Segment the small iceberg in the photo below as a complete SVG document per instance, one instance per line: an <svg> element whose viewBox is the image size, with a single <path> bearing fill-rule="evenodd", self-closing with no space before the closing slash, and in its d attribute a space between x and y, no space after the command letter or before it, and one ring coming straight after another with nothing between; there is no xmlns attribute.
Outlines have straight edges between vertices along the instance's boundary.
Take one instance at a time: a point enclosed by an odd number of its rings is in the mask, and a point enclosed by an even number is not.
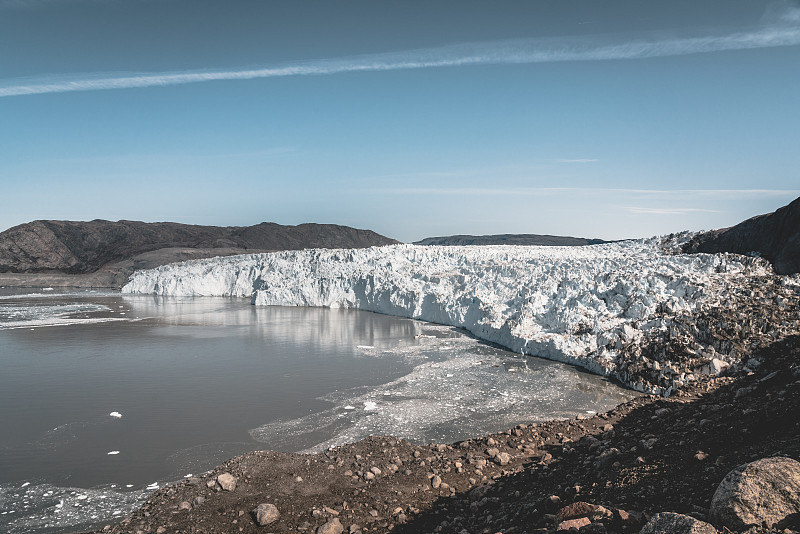
<svg viewBox="0 0 800 534"><path fill-rule="evenodd" d="M109 413L109 416L115 418L122 418L122 414L121 413L116 411L111 411L113 412Z"/></svg>

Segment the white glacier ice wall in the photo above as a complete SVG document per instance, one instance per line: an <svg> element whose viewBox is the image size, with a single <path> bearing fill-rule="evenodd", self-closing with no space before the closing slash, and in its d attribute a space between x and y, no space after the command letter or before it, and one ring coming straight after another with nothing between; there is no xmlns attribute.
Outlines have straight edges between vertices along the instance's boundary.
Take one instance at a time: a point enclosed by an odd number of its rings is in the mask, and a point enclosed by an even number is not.
<svg viewBox="0 0 800 534"><path fill-rule="evenodd" d="M543 247L497 246L445 247L402 245L364 249L314 249L196 260L135 273L122 292L167 295L250 296L254 305L348 307L465 328L479 338L499 344L515 352L572 363L601 374L615 375L617 348L641 335L647 320L659 311L690 311L714 298L719 289L766 267L732 255L665 255L658 238L582 247Z"/></svg>

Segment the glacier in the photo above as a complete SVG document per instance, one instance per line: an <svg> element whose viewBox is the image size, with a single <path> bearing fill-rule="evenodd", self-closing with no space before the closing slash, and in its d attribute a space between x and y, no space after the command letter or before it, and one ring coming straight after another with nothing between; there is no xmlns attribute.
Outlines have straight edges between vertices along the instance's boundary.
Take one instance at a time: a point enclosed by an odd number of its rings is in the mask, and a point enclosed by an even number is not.
<svg viewBox="0 0 800 534"><path fill-rule="evenodd" d="M178 296L215 296L250 297L254 305L345 307L416 319L465 329L475 336L518 353L571 363L598 374L615 377L638 391L668 395L673 383L656 384L620 373L626 347L642 338L649 330L670 328L665 318L695 313L700 307L723 305L722 298L753 277L771 275L770 265L760 259L728 254L672 254L680 235L578 247L505 246L431 246L397 245L359 249L314 249L192 260L134 273L122 292Z"/></svg>

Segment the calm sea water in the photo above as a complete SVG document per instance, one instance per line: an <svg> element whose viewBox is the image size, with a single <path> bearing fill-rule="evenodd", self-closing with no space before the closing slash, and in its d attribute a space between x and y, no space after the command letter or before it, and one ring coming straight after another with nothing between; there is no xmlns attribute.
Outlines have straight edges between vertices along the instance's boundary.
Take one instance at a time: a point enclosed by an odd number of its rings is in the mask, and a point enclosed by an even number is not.
<svg viewBox="0 0 800 534"><path fill-rule="evenodd" d="M101 526L129 512L160 485L210 469L231 456L258 449L314 451L374 434L391 434L422 442L448 442L505 428L522 421L552 418L608 409L632 395L603 379L560 364L518 356L480 342L455 329L365 312L307 308L253 307L248 300L216 298L170 298L87 292L36 291L25 294L0 288L0 529L12 532L59 532Z"/></svg>

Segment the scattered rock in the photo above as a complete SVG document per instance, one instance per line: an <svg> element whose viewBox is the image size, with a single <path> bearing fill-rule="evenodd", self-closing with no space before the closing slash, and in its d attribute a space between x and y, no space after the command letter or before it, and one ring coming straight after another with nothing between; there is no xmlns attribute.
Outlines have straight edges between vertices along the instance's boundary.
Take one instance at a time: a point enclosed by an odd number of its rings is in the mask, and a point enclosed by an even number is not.
<svg viewBox="0 0 800 534"><path fill-rule="evenodd" d="M217 476L216 480L219 485L223 490L227 491L231 491L235 490L236 486L236 478L231 474L226 472L221 474Z"/></svg>
<svg viewBox="0 0 800 534"><path fill-rule="evenodd" d="M578 501L564 507L559 510L556 515L558 521L562 522L567 520L585 517L589 518L591 522L611 517L611 512L603 506L585 502Z"/></svg>
<svg viewBox="0 0 800 534"><path fill-rule="evenodd" d="M736 468L728 473L718 487L711 501L710 514L712 522L733 530L744 530L751 526L765 524L770 527L783 520L789 515L800 513L800 462L789 458L774 457L759 460Z"/></svg>
<svg viewBox="0 0 800 534"><path fill-rule="evenodd" d="M571 519L559 522L557 528L558 531L568 531L572 528L579 529L592 523L588 518L584 517L579 518Z"/></svg>
<svg viewBox="0 0 800 534"><path fill-rule="evenodd" d="M511 456L505 452L500 452L493 457L493 461L499 465L504 466L509 464L511 460Z"/></svg>
<svg viewBox="0 0 800 534"><path fill-rule="evenodd" d="M343 526L338 518L333 518L324 524L320 526L317 530L317 534L342 534L344 530Z"/></svg>
<svg viewBox="0 0 800 534"><path fill-rule="evenodd" d="M649 520L641 530L639 534L717 534L717 530L710 524L686 515L669 512L663 512L655 515Z"/></svg>
<svg viewBox="0 0 800 534"><path fill-rule="evenodd" d="M261 526L265 526L275 522L280 518L280 513L275 505L268 503L261 503L252 512L253 515L257 524Z"/></svg>

